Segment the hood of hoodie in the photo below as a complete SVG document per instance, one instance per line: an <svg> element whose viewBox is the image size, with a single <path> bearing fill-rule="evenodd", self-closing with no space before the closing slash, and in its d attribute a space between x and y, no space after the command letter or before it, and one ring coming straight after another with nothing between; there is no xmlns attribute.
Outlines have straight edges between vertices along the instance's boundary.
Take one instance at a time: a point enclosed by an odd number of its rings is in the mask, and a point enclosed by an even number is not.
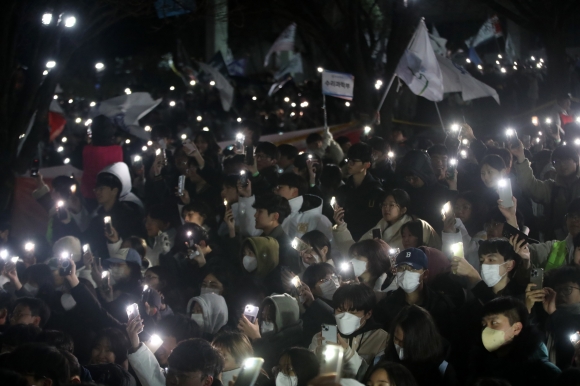
<svg viewBox="0 0 580 386"><path fill-rule="evenodd" d="M273 302L275 309L275 322L279 332L295 325L300 321L300 315L299 306L297 300L289 294L282 294L280 295L275 295L265 298ZM262 309L264 304L262 303Z"/></svg>
<svg viewBox="0 0 580 386"><path fill-rule="evenodd" d="M260 278L264 278L278 266L279 262L279 245L277 240L272 237L251 237L246 239L242 245L242 256L246 243L249 243L256 256L258 263L256 271L256 276Z"/></svg>
<svg viewBox="0 0 580 386"><path fill-rule="evenodd" d="M112 174L117 177L120 181L122 185L121 193L119 197L119 201L127 201L132 202L138 205L143 208L143 204L139 198L135 194L131 193L132 187L131 177L129 169L126 163L122 162L117 162L106 167L101 170L98 174L103 173L108 173Z"/></svg>
<svg viewBox="0 0 580 386"><path fill-rule="evenodd" d="M301 206L299 212L303 213L309 211L313 213L322 214L322 210L323 202L322 198L317 196L308 194L302 195L303 201Z"/></svg>
<svg viewBox="0 0 580 386"><path fill-rule="evenodd" d="M428 154L418 150L408 151L400 163L399 170L402 175L413 174L420 178L428 186L436 183L437 179L431 165L431 161Z"/></svg>
<svg viewBox="0 0 580 386"><path fill-rule="evenodd" d="M72 259L76 264L80 261L82 256L80 239L72 236L66 236L57 240L54 244L52 249L53 253L53 257L61 257L62 252L65 252L72 255Z"/></svg>
<svg viewBox="0 0 580 386"><path fill-rule="evenodd" d="M228 311L225 299L220 295L212 293L207 293L190 299L187 306L187 314L190 315L194 303L198 303L202 309L204 322L203 331L204 333L213 334L217 333L228 321Z"/></svg>

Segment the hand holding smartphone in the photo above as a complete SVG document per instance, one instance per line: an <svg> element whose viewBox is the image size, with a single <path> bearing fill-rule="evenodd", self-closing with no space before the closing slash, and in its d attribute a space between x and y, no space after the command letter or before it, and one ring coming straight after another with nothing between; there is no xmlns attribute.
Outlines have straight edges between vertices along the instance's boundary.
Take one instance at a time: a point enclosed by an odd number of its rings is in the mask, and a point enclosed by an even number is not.
<svg viewBox="0 0 580 386"><path fill-rule="evenodd" d="M257 318L259 310L259 307L248 304L248 305L245 306L244 315L248 320L250 323L254 323Z"/></svg>
<svg viewBox="0 0 580 386"><path fill-rule="evenodd" d="M323 339L324 337L324 342L327 343L332 343L337 344L337 333L338 335L337 327L336 325L322 324L321 333Z"/></svg>
<svg viewBox="0 0 580 386"><path fill-rule="evenodd" d="M139 317L139 308L137 303L134 303L127 307L126 311L128 316L128 320L131 320L137 317Z"/></svg>
<svg viewBox="0 0 580 386"><path fill-rule="evenodd" d="M259 375L265 359L253 357L255 358L247 358L243 363L241 370L236 379L234 386L253 386L255 383Z"/></svg>
<svg viewBox="0 0 580 386"><path fill-rule="evenodd" d="M320 361L320 368L319 375L335 375L335 383L338 384L340 383L341 376L343 364L344 350L342 346L338 345L331 344L323 346Z"/></svg>

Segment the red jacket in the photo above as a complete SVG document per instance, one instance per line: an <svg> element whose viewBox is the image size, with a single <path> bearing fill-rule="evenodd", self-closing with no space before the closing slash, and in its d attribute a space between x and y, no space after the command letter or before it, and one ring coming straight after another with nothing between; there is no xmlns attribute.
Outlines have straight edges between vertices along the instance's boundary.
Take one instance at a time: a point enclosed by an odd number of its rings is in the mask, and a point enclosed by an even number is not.
<svg viewBox="0 0 580 386"><path fill-rule="evenodd" d="M109 146L100 146L86 145L83 150L83 175L81 183L81 192L83 197L93 199L95 198L93 190L96 184L97 174L104 168L116 162L123 162L123 154L122 147L117 145Z"/></svg>

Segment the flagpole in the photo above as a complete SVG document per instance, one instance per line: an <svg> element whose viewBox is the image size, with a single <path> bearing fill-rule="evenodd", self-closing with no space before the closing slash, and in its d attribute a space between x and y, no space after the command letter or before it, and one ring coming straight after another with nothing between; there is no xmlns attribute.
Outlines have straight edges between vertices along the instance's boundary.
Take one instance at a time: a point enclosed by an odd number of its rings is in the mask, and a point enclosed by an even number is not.
<svg viewBox="0 0 580 386"><path fill-rule="evenodd" d="M437 102L434 102L438 116L442 127L442 131L443 129L444 133L446 133L445 128L444 122L443 122L441 114L439 109L438 106Z"/></svg>
<svg viewBox="0 0 580 386"><path fill-rule="evenodd" d="M380 116L380 111L386 99L388 93L393 83L396 76L396 71L392 76L388 84L379 104L373 121L372 124L375 124Z"/></svg>
<svg viewBox="0 0 580 386"><path fill-rule="evenodd" d="M323 101L324 119L324 124L325 130L328 130L327 118L326 101L325 93L324 92L322 93L323 97Z"/></svg>

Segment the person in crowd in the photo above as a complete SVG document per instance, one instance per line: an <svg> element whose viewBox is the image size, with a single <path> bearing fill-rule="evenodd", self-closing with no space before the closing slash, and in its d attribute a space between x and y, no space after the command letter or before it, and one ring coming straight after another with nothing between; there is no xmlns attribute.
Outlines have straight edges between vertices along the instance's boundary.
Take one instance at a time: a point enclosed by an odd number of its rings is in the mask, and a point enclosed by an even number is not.
<svg viewBox="0 0 580 386"><path fill-rule="evenodd" d="M180 195L176 185L175 186L175 195L180 198L181 204L186 205L196 201L200 201L206 203L210 209L210 211L214 211L222 205L219 194L220 190L220 177L215 168L203 159L198 151L194 151L193 156L188 156L185 174L190 184L186 184L186 187Z"/></svg>
<svg viewBox="0 0 580 386"><path fill-rule="evenodd" d="M331 305L333 296L336 291L340 286L340 282L335 270L334 266L327 263L318 263L320 264L315 264L307 268L303 274L302 282L308 286L309 292L313 295L313 299L320 299ZM304 304L310 305L308 301Z"/></svg>
<svg viewBox="0 0 580 386"><path fill-rule="evenodd" d="M232 331L220 332L212 341L212 346L218 350L224 359L224 367L221 376L222 385L229 385L229 382L240 373L244 361L248 358L254 357L254 351L251 343L248 337L243 333ZM268 377L264 374L266 373L262 371L257 380L256 385L263 385L269 381Z"/></svg>
<svg viewBox="0 0 580 386"><path fill-rule="evenodd" d="M279 176L277 184L274 193L287 199L290 205L291 211L290 215L281 223L282 228L290 238L299 237L309 231L317 229L324 233L331 239L331 225L329 220L322 213L322 198L315 196L306 194L308 187L307 182L301 177L293 173L286 173ZM247 186L243 186L239 182L238 186L239 199L237 208L232 208L232 212L238 211L238 216L233 215L240 229L245 229L250 234L255 234L255 219L254 217L255 211L252 207L255 202L256 198L252 193L252 182L249 182Z"/></svg>
<svg viewBox="0 0 580 386"><path fill-rule="evenodd" d="M525 156L522 143L518 142L517 146L512 146L511 151L516 160L514 168L518 183L524 193L528 195L536 202L544 205L545 227L541 230L546 233L546 237L561 240L566 237L565 218L566 210L571 201L579 196L580 178L579 158L575 148L571 146L560 146L553 151L551 158L556 170L556 176L555 180L540 181L534 177L529 161Z"/></svg>
<svg viewBox="0 0 580 386"><path fill-rule="evenodd" d="M382 386L386 385L407 386L417 386L417 383L409 370L404 366L398 363L385 361L380 361L373 366L369 371L364 384L368 386Z"/></svg>
<svg viewBox="0 0 580 386"><path fill-rule="evenodd" d="M463 242L464 253L467 260L475 269L479 270L479 258L478 253L479 241L487 239L484 228L484 209L477 194L473 192L463 192L458 194L453 204L453 210L450 210L444 214L444 226L442 234L442 251L451 253L451 245L459 242Z"/></svg>
<svg viewBox="0 0 580 386"><path fill-rule="evenodd" d="M542 302L544 311L549 315L546 323L548 336L548 349L550 361L563 370L571 366L575 357L576 345L575 333L580 330L580 266L565 266L551 271L546 281L547 287L540 289L535 289L535 284L529 284L526 293L526 305L530 313L534 302Z"/></svg>
<svg viewBox="0 0 580 386"><path fill-rule="evenodd" d="M129 343L127 337L121 330L113 328L102 330L96 337L91 350L91 358L89 364L101 364L114 363L122 367L123 369L128 370L128 359L127 354L129 347Z"/></svg>
<svg viewBox="0 0 580 386"><path fill-rule="evenodd" d="M259 141L262 134L262 126L254 121L245 121L241 132L244 136L244 146L250 146L250 145L254 148L256 147Z"/></svg>
<svg viewBox="0 0 580 386"><path fill-rule="evenodd" d="M282 144L277 146L280 153L280 157L278 161L278 165L282 172L283 173L290 173L294 172L294 161L298 154L298 150L295 146L288 144Z"/></svg>
<svg viewBox="0 0 580 386"><path fill-rule="evenodd" d="M270 172L278 173L278 161L280 157L280 152L274 144L270 142L258 142L255 151L254 157L256 161L257 170L263 175Z"/></svg>
<svg viewBox="0 0 580 386"><path fill-rule="evenodd" d="M426 280L431 274L427 257L422 250L414 248L408 248L399 253L396 258L396 281L398 288L378 303L374 313L375 320L383 325L385 330L390 331L399 312L409 305L417 305L429 312L442 336L451 341L456 331L454 320L455 307L451 300L445 295L435 291L426 284Z"/></svg>
<svg viewBox="0 0 580 386"><path fill-rule="evenodd" d="M281 225L284 221L291 213L291 209L287 199L273 193L269 193L256 197L253 207L256 211L254 216L255 218L255 228L263 231L262 236L272 237L277 240L279 247L279 264L288 267L295 273L300 273L303 269L300 263L300 257L297 251L292 248L291 240L283 229Z"/></svg>
<svg viewBox="0 0 580 386"><path fill-rule="evenodd" d="M410 199L410 205L408 211L430 224L439 234L444 226L441 219L441 209L447 201L451 201L456 197L457 183L457 173L454 173L454 180L448 180L449 188L443 186L437 182L437 178L432 168L430 159L428 155L418 150L414 150L408 152L401 161L397 164L397 172L401 174L405 179L405 190L409 195Z"/></svg>
<svg viewBox="0 0 580 386"><path fill-rule="evenodd" d="M349 254L352 258L350 263L354 272L346 272L350 274L354 274L354 278L369 287L376 291L390 291L389 287L391 286L393 278L391 267L391 262L389 257L390 249L388 244L381 240L377 239L372 239L361 241L352 245L349 250Z"/></svg>
<svg viewBox="0 0 580 386"><path fill-rule="evenodd" d="M372 157L373 161L370 171L374 178L382 182L384 188L387 186L392 185L396 179L394 163L394 154L390 151L391 149L387 141L382 138L374 135L368 142L369 145L372 149Z"/></svg>
<svg viewBox="0 0 580 386"><path fill-rule="evenodd" d="M411 140L413 136L413 130L411 127L403 125L396 125L391 131L390 141L392 150L399 159L403 158L412 148Z"/></svg>
<svg viewBox="0 0 580 386"><path fill-rule="evenodd" d="M285 350L280 357L277 367L276 382L276 386L306 386L310 384L309 382L317 376L319 371L319 363L315 354L307 349L299 347L293 347Z"/></svg>
<svg viewBox="0 0 580 386"><path fill-rule="evenodd" d="M387 343L388 335L372 317L376 302L376 297L372 289L364 285L358 284L348 284L338 288L333 297L333 302L336 306L335 315L338 332L336 343L341 345L345 350L343 362L343 377L362 380L367 371L372 364L375 357L385 349ZM321 333L317 333L312 339L309 349L317 353L321 351L324 341Z"/></svg>
<svg viewBox="0 0 580 386"><path fill-rule="evenodd" d="M22 297L17 299L12 310L10 320L10 325L19 325L17 324L31 325L42 328L48 321L50 317L50 310L44 301L36 298Z"/></svg>
<svg viewBox="0 0 580 386"><path fill-rule="evenodd" d="M317 155L321 159L329 158L334 164L340 164L345 156L341 147L334 139L328 128L322 134L318 133L311 133L306 139L307 146L309 151Z"/></svg>
<svg viewBox="0 0 580 386"><path fill-rule="evenodd" d="M241 264L244 273L261 285L267 290L266 294L273 293L285 293L288 287L284 280L285 273L290 269L279 264L279 246L277 240L271 237L254 237L245 239L242 244L241 253L243 253L237 265Z"/></svg>
<svg viewBox="0 0 580 386"><path fill-rule="evenodd" d="M525 305L520 301L511 297L499 297L483 305L483 316L480 326L484 327L481 333L481 344L474 348L469 363L469 371L471 382L477 378L486 377L500 378L509 382L512 386L547 385L553 384L561 371L548 360L546 347L541 338L529 322L529 317Z"/></svg>
<svg viewBox="0 0 580 386"><path fill-rule="evenodd" d="M16 348L29 343L35 343L42 332L41 328L32 324L13 324L3 333L1 341L2 346L0 352L0 354L4 354L12 352Z"/></svg>
<svg viewBox="0 0 580 386"><path fill-rule="evenodd" d="M345 184L343 180L343 172L339 166L332 164L326 164L320 174L320 189L321 197L323 200L323 213L327 218L332 219L334 215L334 209L331 205L332 197L336 197L341 186Z"/></svg>
<svg viewBox="0 0 580 386"><path fill-rule="evenodd" d="M339 188L336 197L336 203L335 212L344 209L344 214L343 221L349 224L348 228L354 240L360 240L363 234L369 230L376 222L380 220L380 212L378 208L380 204L380 200L384 193L380 183L368 171L372 163L372 148L368 145L363 143L359 143L354 145L350 148L347 156L348 160L347 165L349 177L344 185Z"/></svg>
<svg viewBox="0 0 580 386"><path fill-rule="evenodd" d="M198 325L205 335L212 336L218 333L223 326L225 326L228 320L228 310L225 299L220 295L213 293L206 293L189 300L186 311L191 317Z"/></svg>
<svg viewBox="0 0 580 386"><path fill-rule="evenodd" d="M213 133L209 131L202 131L197 132L195 136L194 143L202 156L206 159L213 165L220 165L221 150L219 146Z"/></svg>
<svg viewBox="0 0 580 386"><path fill-rule="evenodd" d="M70 366L65 356L56 348L40 344L30 344L20 346L10 353L2 367L9 369L18 373L25 377L29 385L62 386L69 384L70 380Z"/></svg>
<svg viewBox="0 0 580 386"><path fill-rule="evenodd" d="M436 177L439 182L447 187L447 173L448 165L450 158L448 148L444 145L435 145L430 147L427 152L429 156L431 161L431 165L434 171Z"/></svg>
<svg viewBox="0 0 580 386"><path fill-rule="evenodd" d="M381 238L392 248L403 248L401 229L404 224L415 219L412 215L408 214L408 208L411 204L409 195L403 189L395 189L385 195L381 203L381 212L383 217L373 228L368 230L360 239L360 241L368 239L374 238L373 231L380 228ZM334 241L341 252L355 243L344 219L344 211L341 207L336 209L334 218L337 225L333 229ZM425 221L418 219L422 225L422 229L424 245L440 249L441 247L441 241L439 236L431 226Z"/></svg>
<svg viewBox="0 0 580 386"><path fill-rule="evenodd" d="M181 342L173 351L168 359L168 368L166 378L166 385L206 386L220 386L219 377L223 370L224 365L224 361L219 352L207 341L200 339L192 339Z"/></svg>
<svg viewBox="0 0 580 386"><path fill-rule="evenodd" d="M154 265L159 265L159 255L167 253L173 247L176 231L176 225L173 217L172 208L165 205L154 205L149 208L145 219L145 223L148 239L148 245L149 247L146 255L148 260Z"/></svg>
<svg viewBox="0 0 580 386"><path fill-rule="evenodd" d="M301 252L300 256L302 260L302 264L307 268L311 265L324 262L334 266L334 257L331 242L324 233L317 230L313 230L302 235L300 239L310 247L310 249Z"/></svg>
<svg viewBox="0 0 580 386"><path fill-rule="evenodd" d="M343 152L343 154L347 154L349 152L348 151L352 145L352 143L348 137L346 136L340 136L335 139L335 140L339 145L341 148ZM342 166L342 162L338 164L338 165Z"/></svg>
<svg viewBox="0 0 580 386"><path fill-rule="evenodd" d="M413 376L419 386L444 385L459 385L453 366L447 362L444 342L430 313L418 305L408 305L401 310L391 324L388 342L384 351L384 360L399 363L406 367Z"/></svg>
<svg viewBox="0 0 580 386"><path fill-rule="evenodd" d="M302 322L300 319L300 314L298 301L293 297L288 294L274 295L265 298L262 303L257 318L252 322L243 314L239 321L238 328L251 340L255 355L265 360L263 368L267 371L277 364L276 360L287 348L297 345L301 338L302 332Z"/></svg>

